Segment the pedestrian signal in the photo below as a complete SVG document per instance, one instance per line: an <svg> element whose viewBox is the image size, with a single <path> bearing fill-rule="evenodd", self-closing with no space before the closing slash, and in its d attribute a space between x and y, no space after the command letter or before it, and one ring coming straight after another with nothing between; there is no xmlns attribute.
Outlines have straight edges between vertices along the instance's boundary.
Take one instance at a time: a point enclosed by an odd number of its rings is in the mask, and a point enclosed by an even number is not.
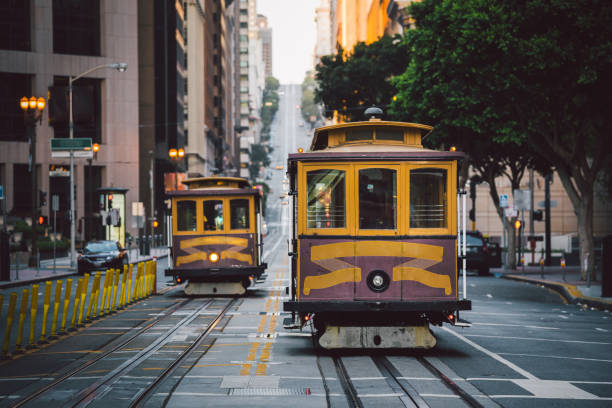
<svg viewBox="0 0 612 408"><path fill-rule="evenodd" d="M520 220L516 220L514 224L514 226L516 230L520 230L522 226L522 221Z"/></svg>

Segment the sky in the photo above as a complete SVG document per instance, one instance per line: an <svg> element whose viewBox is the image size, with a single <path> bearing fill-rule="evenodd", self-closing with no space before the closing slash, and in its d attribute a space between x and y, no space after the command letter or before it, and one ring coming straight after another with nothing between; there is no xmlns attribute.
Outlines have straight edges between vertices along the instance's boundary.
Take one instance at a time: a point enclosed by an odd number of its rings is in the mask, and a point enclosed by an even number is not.
<svg viewBox="0 0 612 408"><path fill-rule="evenodd" d="M319 5L319 0L257 0L257 12L268 17L268 25L273 31L272 49L273 57L272 68L274 76L283 84L298 84L302 83L306 71L312 68L312 59L316 37L316 29L314 21L315 15L315 8Z"/></svg>

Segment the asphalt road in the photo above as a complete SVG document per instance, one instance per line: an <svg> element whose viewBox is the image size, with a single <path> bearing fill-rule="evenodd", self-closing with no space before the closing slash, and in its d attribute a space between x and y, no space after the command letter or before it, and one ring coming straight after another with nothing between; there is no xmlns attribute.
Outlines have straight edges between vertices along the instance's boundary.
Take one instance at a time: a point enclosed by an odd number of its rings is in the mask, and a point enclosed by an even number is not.
<svg viewBox="0 0 612 408"><path fill-rule="evenodd" d="M282 302L288 298L285 291L290 275L287 241L290 232L289 205L282 204L284 170L276 170L275 165L285 165L286 154L296 150L302 137L306 146L305 129L299 126L299 86L283 86L279 112L272 126L272 141L276 148L272 167L266 174L274 190L268 201L267 220L270 232L265 241L264 255L269 266L266 280L250 288L246 297L239 299L196 356L181 366L148 397L144 406L159 407L227 406L296 407L396 407L413 406L400 387L409 390L415 399L431 407L463 407L467 403L446 385L431 367L444 375L482 406L529 407L612 407L612 320L609 313L564 304L560 296L544 288L494 277L467 276L468 298L473 301L473 310L460 316L474 324L470 328L433 327L438 346L428 351L339 352L334 354L313 349L310 329L286 331L282 326ZM77 365L96 355L132 327L139 327L165 312L166 308L187 299L178 286L164 295L151 297L124 312L112 315L48 348L8 362L0 362L0 406L8 406L62 373L63 365ZM208 327L214 310L202 312L202 320L188 332L178 333L167 347L153 354L146 364L135 368L109 387L110 399L99 398L91 406L128 406L133 397L155 378L167 363L176 357L172 350L188 346L193 332ZM109 375L112 363L108 362L82 374L67 387L60 388L31 406L62 405L87 385ZM113 356L117 363L123 362L146 347L155 337L149 332L134 345ZM352 405L346 393L345 381L350 383L359 405ZM168 316L176 321L187 312L176 311ZM164 275L158 279L158 289L168 287ZM348 377L343 382L338 361ZM163 274L164 266L160 264L157 272ZM152 334L161 336L163 327Z"/></svg>

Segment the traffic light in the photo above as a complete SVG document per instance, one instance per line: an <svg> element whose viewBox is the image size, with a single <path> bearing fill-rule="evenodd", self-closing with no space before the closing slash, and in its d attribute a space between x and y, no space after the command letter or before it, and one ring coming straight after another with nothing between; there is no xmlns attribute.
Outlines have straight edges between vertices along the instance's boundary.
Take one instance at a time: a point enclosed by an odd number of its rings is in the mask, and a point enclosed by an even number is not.
<svg viewBox="0 0 612 408"><path fill-rule="evenodd" d="M45 192L41 190L39 190L39 207L42 207L46 205L47 201L47 192Z"/></svg>
<svg viewBox="0 0 612 408"><path fill-rule="evenodd" d="M537 210L533 212L533 220L536 221L543 221L543 211L541 210Z"/></svg>
<svg viewBox="0 0 612 408"><path fill-rule="evenodd" d="M473 177L470 184L470 199L475 200L476 198L476 181Z"/></svg>
<svg viewBox="0 0 612 408"><path fill-rule="evenodd" d="M152 222L152 224L153 228L157 228L159 225L159 223L155 218Z"/></svg>
<svg viewBox="0 0 612 408"><path fill-rule="evenodd" d="M38 224L41 225L46 225L47 223L47 217L41 215L41 216L38 217Z"/></svg>
<svg viewBox="0 0 612 408"><path fill-rule="evenodd" d="M517 219L514 223L514 226L517 231L519 231L522 227L522 221Z"/></svg>
<svg viewBox="0 0 612 408"><path fill-rule="evenodd" d="M108 208L109 210L113 208L112 207L113 194L110 194L107 196L108 200Z"/></svg>
<svg viewBox="0 0 612 408"><path fill-rule="evenodd" d="M469 217L470 221L475 221L475 209L473 208L469 210Z"/></svg>

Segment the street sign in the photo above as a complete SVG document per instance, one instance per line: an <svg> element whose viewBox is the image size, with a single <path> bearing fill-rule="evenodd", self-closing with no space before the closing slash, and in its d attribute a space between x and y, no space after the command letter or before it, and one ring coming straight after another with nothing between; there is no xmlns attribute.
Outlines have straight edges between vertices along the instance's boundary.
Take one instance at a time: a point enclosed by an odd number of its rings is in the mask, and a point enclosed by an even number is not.
<svg viewBox="0 0 612 408"><path fill-rule="evenodd" d="M51 145L52 158L65 158L70 157L70 153L72 150L74 158L93 158L92 139L90 138L53 138L50 139Z"/></svg>
<svg viewBox="0 0 612 408"><path fill-rule="evenodd" d="M556 208L557 206L557 201L555 200L551 200L550 203L550 207L552 208ZM539 201L538 203L538 207L545 208L545 201Z"/></svg>
<svg viewBox="0 0 612 408"><path fill-rule="evenodd" d="M520 210L530 210L530 206L531 202L530 198L531 190L518 190L518 189L513 191L514 207Z"/></svg>
<svg viewBox="0 0 612 408"><path fill-rule="evenodd" d="M540 242L544 240L544 237L540 235L528 235L527 240L529 241L533 241Z"/></svg>
<svg viewBox="0 0 612 408"><path fill-rule="evenodd" d="M501 194L499 195L499 199L500 207L503 208L507 208L509 205L509 198L508 194Z"/></svg>
<svg viewBox="0 0 612 408"><path fill-rule="evenodd" d="M517 217L518 215L518 211L516 208L512 207L506 207L504 211L506 217L509 218Z"/></svg>
<svg viewBox="0 0 612 408"><path fill-rule="evenodd" d="M52 211L59 211L59 195L52 195Z"/></svg>

